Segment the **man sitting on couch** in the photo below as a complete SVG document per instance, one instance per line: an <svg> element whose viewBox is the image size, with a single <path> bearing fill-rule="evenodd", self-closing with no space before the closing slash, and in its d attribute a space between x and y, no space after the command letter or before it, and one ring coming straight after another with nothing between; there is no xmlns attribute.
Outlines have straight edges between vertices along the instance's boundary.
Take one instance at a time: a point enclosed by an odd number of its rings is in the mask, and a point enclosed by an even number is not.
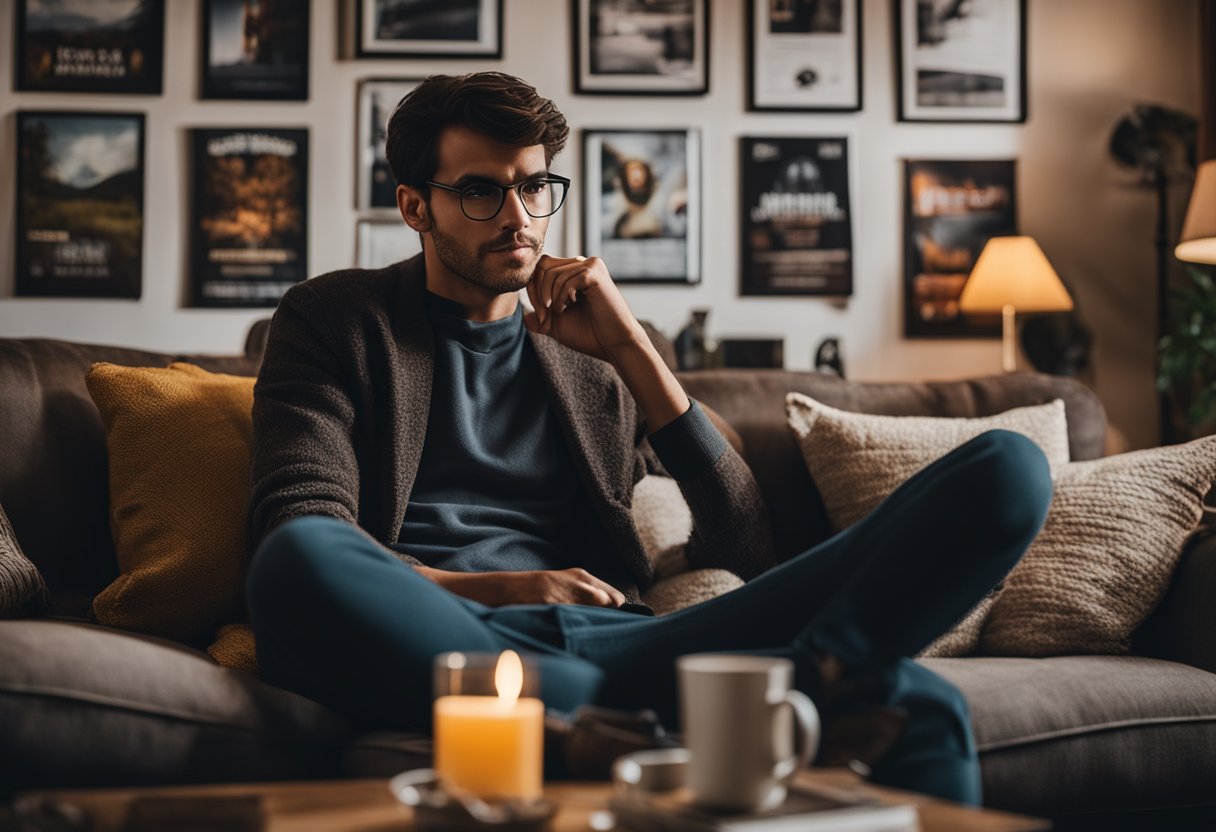
<svg viewBox="0 0 1216 832"><path fill-rule="evenodd" d="M677 725L675 657L692 652L724 651L786 656L795 663L797 686L815 700L829 723L838 714L873 704L900 707L910 715L904 733L873 770L877 781L975 803L979 798L978 766L964 700L948 683L907 659L960 618L1012 568L1043 523L1052 486L1043 452L1021 435L996 430L973 440L913 477L862 523L775 567L766 514L749 469L664 365L599 259L541 255L548 218L561 207L569 182L548 172L569 133L562 113L524 81L498 73L430 77L399 104L389 123L387 147L404 224L422 236L424 254L386 269L333 272L291 288L276 311L255 393L248 599L262 677L376 726L430 730L432 659L441 652L518 650L539 662L545 706L564 714L591 703L622 709L653 708L670 728ZM648 616L636 593L654 576L629 513L633 487L646 473L665 473L677 479L695 521L686 554L693 567L725 567L750 581L736 591L663 617ZM517 294L524 287L535 311L524 313Z"/></svg>

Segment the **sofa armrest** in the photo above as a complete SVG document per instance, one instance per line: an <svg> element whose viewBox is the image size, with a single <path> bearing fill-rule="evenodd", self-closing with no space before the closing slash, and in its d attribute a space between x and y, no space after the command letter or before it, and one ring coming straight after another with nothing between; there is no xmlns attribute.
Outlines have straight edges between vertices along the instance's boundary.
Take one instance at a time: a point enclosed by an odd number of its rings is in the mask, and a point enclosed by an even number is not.
<svg viewBox="0 0 1216 832"><path fill-rule="evenodd" d="M1170 588L1162 604L1160 627L1164 657L1216 673L1216 603L1212 603L1216 595L1216 529L1202 526L1185 549L1174 575Z"/></svg>

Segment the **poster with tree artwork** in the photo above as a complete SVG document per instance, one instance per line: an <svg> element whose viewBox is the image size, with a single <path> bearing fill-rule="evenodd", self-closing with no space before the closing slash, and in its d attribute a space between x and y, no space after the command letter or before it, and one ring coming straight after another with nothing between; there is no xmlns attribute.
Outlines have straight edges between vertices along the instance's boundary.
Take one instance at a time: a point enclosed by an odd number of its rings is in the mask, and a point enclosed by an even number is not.
<svg viewBox="0 0 1216 832"><path fill-rule="evenodd" d="M285 290L307 278L307 200L308 132L304 129L199 129L192 131L193 160L192 297L193 306L252 307L275 307Z"/></svg>

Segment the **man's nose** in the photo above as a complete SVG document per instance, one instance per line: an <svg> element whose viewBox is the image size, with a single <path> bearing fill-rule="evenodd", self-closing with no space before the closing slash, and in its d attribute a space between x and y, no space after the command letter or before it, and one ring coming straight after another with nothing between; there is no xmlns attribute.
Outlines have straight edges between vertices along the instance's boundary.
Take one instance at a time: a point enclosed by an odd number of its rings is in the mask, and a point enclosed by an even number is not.
<svg viewBox="0 0 1216 832"><path fill-rule="evenodd" d="M521 229L530 225L531 217L526 210L521 197L516 189L509 189L498 217L501 228Z"/></svg>

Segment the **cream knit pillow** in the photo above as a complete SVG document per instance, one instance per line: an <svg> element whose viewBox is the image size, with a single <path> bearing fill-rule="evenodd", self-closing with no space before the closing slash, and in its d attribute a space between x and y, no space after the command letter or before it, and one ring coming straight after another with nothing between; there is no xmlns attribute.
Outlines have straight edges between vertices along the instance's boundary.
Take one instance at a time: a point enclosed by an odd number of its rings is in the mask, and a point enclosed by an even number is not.
<svg viewBox="0 0 1216 832"><path fill-rule="evenodd" d="M989 430L1004 429L1024 434L1042 448L1053 472L1070 460L1064 401L1058 399L1043 405L1021 407L988 417L962 418L875 415L840 411L799 393L788 393L786 400L787 422L794 434L811 475L821 495L833 531L843 530L869 514L880 502L906 480L953 449Z"/></svg>
<svg viewBox="0 0 1216 832"><path fill-rule="evenodd" d="M1007 580L1004 592L997 598L981 636L982 652L993 655L1033 656L1128 653L1131 635L1164 596L1186 540L1202 518L1202 501L1216 477L1216 437L1206 437L1186 444L1151 449L1066 465L1055 477L1055 494L1044 528Z"/></svg>
<svg viewBox="0 0 1216 832"><path fill-rule="evenodd" d="M869 514L878 504L907 479L958 446L991 429L1004 429L1024 434L1042 448L1053 471L1068 463L1069 451L1064 402L1058 399L1046 404L1017 408L990 417L966 418L873 415L840 411L799 393L789 393L786 398L787 420L822 499L833 530L841 531ZM973 653L992 599L990 595L951 629L922 652L922 656L955 656Z"/></svg>

